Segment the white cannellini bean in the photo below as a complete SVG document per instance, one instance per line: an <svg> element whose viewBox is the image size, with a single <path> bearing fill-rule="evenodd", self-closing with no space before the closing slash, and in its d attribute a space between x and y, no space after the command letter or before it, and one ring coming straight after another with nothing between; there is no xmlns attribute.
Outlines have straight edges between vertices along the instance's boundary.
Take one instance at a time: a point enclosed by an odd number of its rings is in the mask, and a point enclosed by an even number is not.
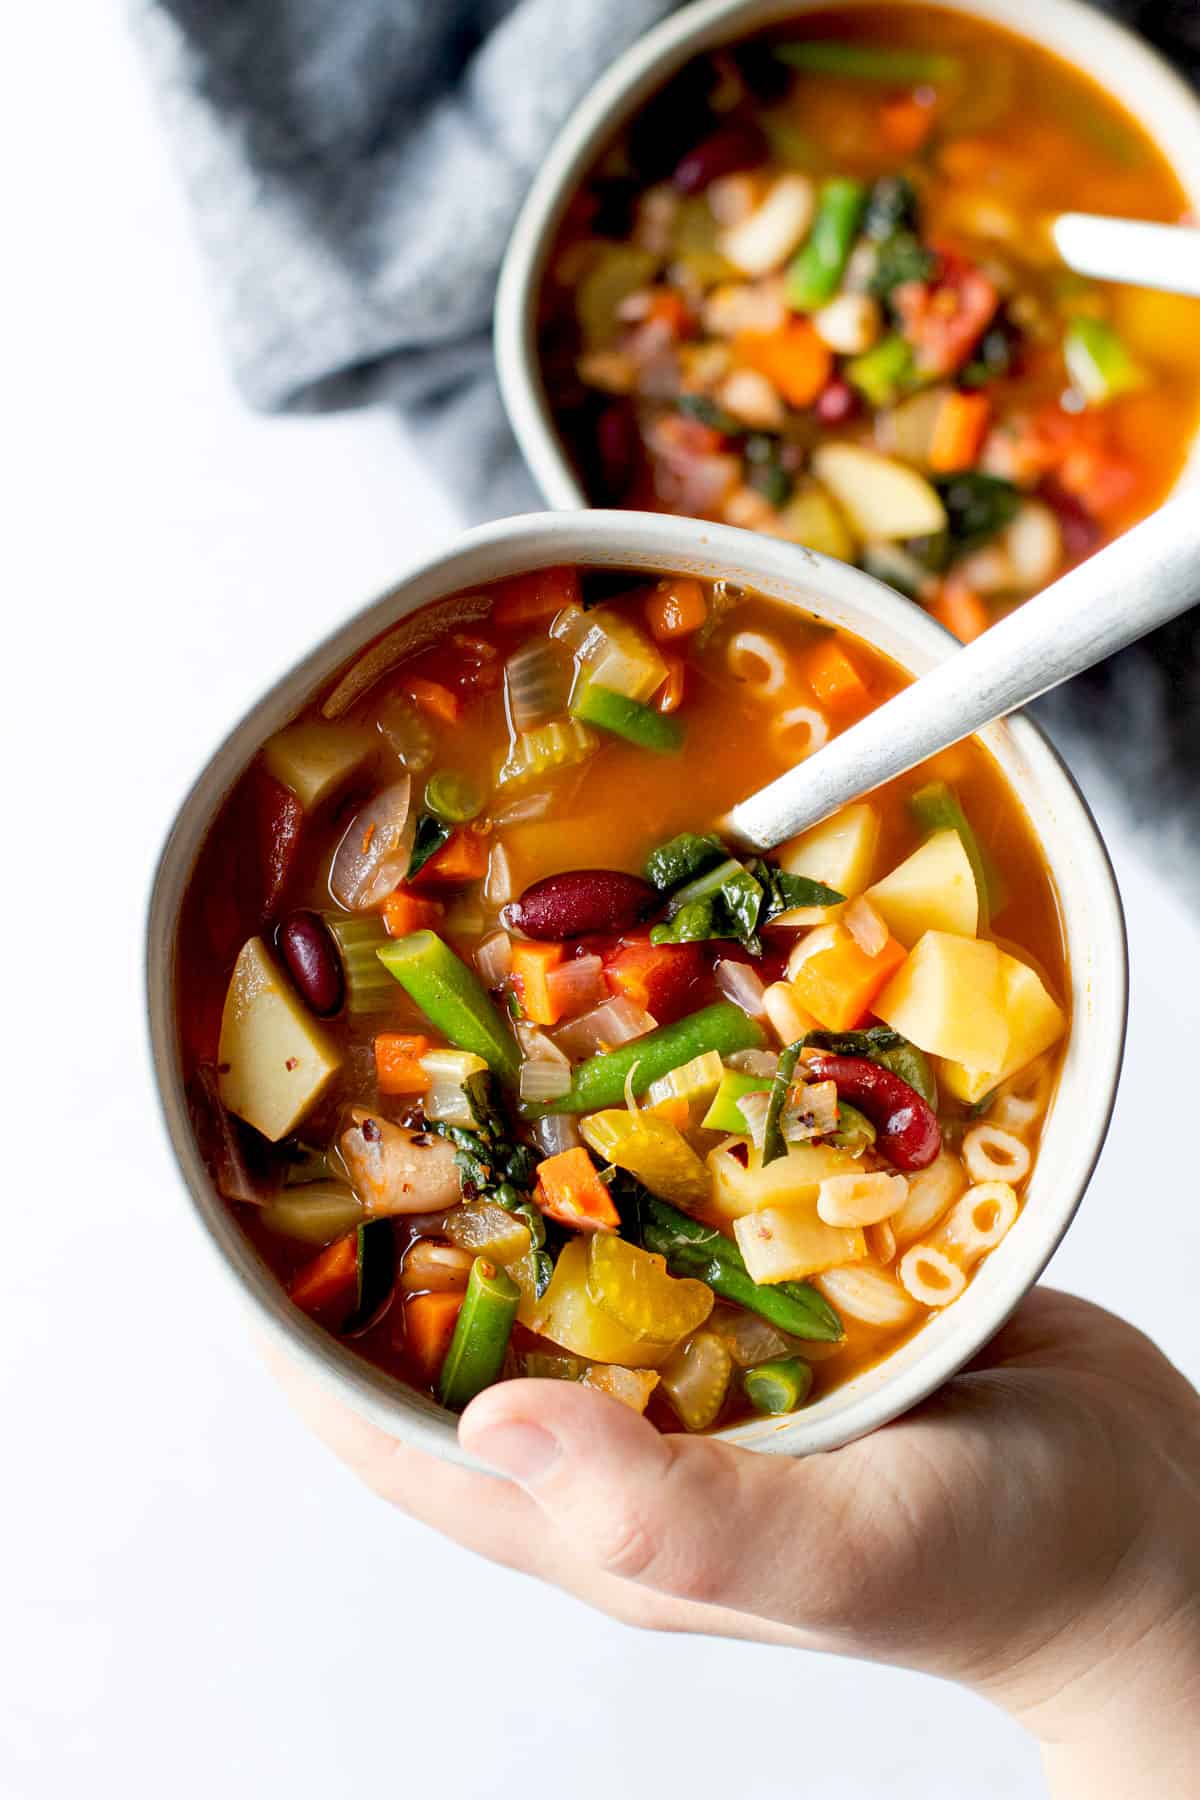
<svg viewBox="0 0 1200 1800"><path fill-rule="evenodd" d="M763 200L747 218L719 235L719 248L729 261L748 275L766 275L780 268L796 248L808 230L814 212L814 191L812 182L802 175L789 173L778 177Z"/></svg>
<svg viewBox="0 0 1200 1800"><path fill-rule="evenodd" d="M859 1227L875 1224L895 1213L904 1203L907 1193L907 1182L904 1176L879 1172L827 1177L818 1187L817 1214L824 1223L837 1227Z"/></svg>
<svg viewBox="0 0 1200 1800"><path fill-rule="evenodd" d="M1045 586L1052 578L1062 557L1062 539L1057 519L1049 507L1040 502L1031 500L1023 503L1005 532L1003 542L1015 573L1017 584L1022 591L1030 592Z"/></svg>
<svg viewBox="0 0 1200 1800"><path fill-rule="evenodd" d="M768 334L782 327L789 315L782 282L772 278L754 283L724 283L710 290L704 299L701 316L703 328L710 335L718 338L731 337L744 330Z"/></svg>
<svg viewBox="0 0 1200 1800"><path fill-rule="evenodd" d="M717 178L708 184L705 193L709 209L718 225L726 228L738 225L754 212L762 196L762 184L758 177L749 172L740 172Z"/></svg>
<svg viewBox="0 0 1200 1800"><path fill-rule="evenodd" d="M966 1185L966 1177L957 1157L944 1148L936 1160L927 1168L909 1176L907 1194L903 1205L890 1221L898 1244L902 1248L918 1239L938 1221L963 1191Z"/></svg>
<svg viewBox="0 0 1200 1800"><path fill-rule="evenodd" d="M450 1245L422 1239L413 1244L405 1257L399 1280L400 1288L406 1292L452 1292L466 1288L474 1260L472 1252Z"/></svg>
<svg viewBox="0 0 1200 1800"><path fill-rule="evenodd" d="M963 1269L942 1252L928 1245L918 1244L907 1251L898 1264L897 1271L899 1282L915 1300L926 1306L934 1308L944 1307L958 1298L965 1289L967 1277Z"/></svg>
<svg viewBox="0 0 1200 1800"><path fill-rule="evenodd" d="M878 302L870 294L846 292L841 294L813 315L812 323L819 336L831 349L840 354L857 355L869 350L879 339L882 329L882 313Z"/></svg>
<svg viewBox="0 0 1200 1800"><path fill-rule="evenodd" d="M730 639L726 652L726 664L734 678L757 690L764 697L776 694L787 685L789 672L786 658L780 646L772 639L759 632L741 630Z"/></svg>
<svg viewBox="0 0 1200 1800"><path fill-rule="evenodd" d="M744 423L758 429L769 431L780 429L785 421L785 409L776 389L767 377L753 369L743 368L732 371L717 389L717 400L728 412Z"/></svg>
<svg viewBox="0 0 1200 1800"><path fill-rule="evenodd" d="M843 1315L872 1326L896 1328L911 1322L917 1316L917 1307L913 1299L892 1276L880 1270L859 1266L845 1266L826 1271L813 1277L813 1283L830 1303Z"/></svg>
<svg viewBox="0 0 1200 1800"><path fill-rule="evenodd" d="M1024 1179L1031 1167L1031 1153L1019 1137L985 1120L963 1135L962 1158L971 1179L976 1182L998 1181L1016 1183Z"/></svg>
<svg viewBox="0 0 1200 1800"><path fill-rule="evenodd" d="M785 711L772 721L771 733L777 748L783 749L792 761L801 761L825 745L829 736L829 725L823 714L813 707L801 706Z"/></svg>

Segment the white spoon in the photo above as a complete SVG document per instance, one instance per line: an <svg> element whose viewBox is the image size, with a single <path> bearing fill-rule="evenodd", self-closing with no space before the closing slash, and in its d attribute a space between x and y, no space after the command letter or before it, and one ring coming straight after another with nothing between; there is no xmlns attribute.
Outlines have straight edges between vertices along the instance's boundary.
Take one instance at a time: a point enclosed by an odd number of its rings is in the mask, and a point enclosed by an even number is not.
<svg viewBox="0 0 1200 1800"><path fill-rule="evenodd" d="M1183 612L1200 597L1200 500L1177 498L924 675L811 757L731 809L726 830L745 846L766 850L814 825L859 796L896 777L1105 658Z"/></svg>
<svg viewBox="0 0 1200 1800"><path fill-rule="evenodd" d="M1049 227L1057 249L1067 267L1086 276L1200 297L1200 228L1068 211L1054 218Z"/></svg>

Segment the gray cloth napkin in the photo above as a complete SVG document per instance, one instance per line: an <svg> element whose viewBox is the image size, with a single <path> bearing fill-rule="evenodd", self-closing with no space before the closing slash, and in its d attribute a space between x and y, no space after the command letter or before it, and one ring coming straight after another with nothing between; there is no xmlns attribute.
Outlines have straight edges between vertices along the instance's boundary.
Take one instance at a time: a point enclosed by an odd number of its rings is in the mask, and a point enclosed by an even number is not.
<svg viewBox="0 0 1200 1800"><path fill-rule="evenodd" d="M539 504L503 416L492 372L489 330L495 278L511 224L540 159L575 103L622 48L673 8L673 0L134 0L133 19L191 200L235 377L249 404L267 410L391 402L405 415L470 518L494 516ZM1200 902L1200 615L1195 612L1041 703L1037 711L1105 813L1120 812L1156 862ZM1105 8L1136 25L1200 79L1200 11L1195 0L1112 0Z"/></svg>

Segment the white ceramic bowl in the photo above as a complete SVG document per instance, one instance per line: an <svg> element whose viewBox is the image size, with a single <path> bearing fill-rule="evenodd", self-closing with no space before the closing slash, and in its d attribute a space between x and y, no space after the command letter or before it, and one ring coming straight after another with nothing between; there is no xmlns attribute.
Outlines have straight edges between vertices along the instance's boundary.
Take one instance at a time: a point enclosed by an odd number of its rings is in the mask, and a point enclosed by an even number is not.
<svg viewBox="0 0 1200 1800"><path fill-rule="evenodd" d="M173 949L180 904L201 843L223 800L266 738L290 719L370 639L423 604L496 578L543 566L578 563L731 578L810 611L867 641L917 675L955 651L955 641L928 616L864 573L801 548L730 528L665 515L596 511L547 513L502 521L471 531L450 550L423 563L395 588L348 619L269 689L217 748L181 806L162 852L149 908L147 979L151 1043L165 1123L195 1214L229 1275L290 1352L362 1413L409 1442L449 1457L459 1457L453 1418L427 1399L366 1363L295 1309L216 1194L193 1137L186 1106L173 999ZM1106 1134L1122 1062L1128 966L1122 912L1110 864L1092 818L1060 761L1032 723L1016 718L982 734L1032 825L1054 878L1067 940L1074 1022L1063 1071L1020 1219L956 1302L889 1358L792 1418L740 1424L723 1435L754 1449L801 1453L832 1449L890 1420L930 1393L979 1351L1037 1279L1080 1203Z"/></svg>
<svg viewBox="0 0 1200 1800"><path fill-rule="evenodd" d="M494 337L498 376L507 413L527 464L547 504L560 508L584 506L588 501L558 437L542 383L536 341L536 307L546 260L567 204L599 151L676 70L693 56L724 43L735 42L772 23L861 3L857 0L697 0L636 41L591 89L544 158L513 231L498 284ZM1055 53L1089 75L1127 107L1171 164L1195 213L1200 217L1200 99L1142 39L1079 0L957 0L945 9L1002 25ZM1200 482L1200 442L1197 438L1178 485Z"/></svg>

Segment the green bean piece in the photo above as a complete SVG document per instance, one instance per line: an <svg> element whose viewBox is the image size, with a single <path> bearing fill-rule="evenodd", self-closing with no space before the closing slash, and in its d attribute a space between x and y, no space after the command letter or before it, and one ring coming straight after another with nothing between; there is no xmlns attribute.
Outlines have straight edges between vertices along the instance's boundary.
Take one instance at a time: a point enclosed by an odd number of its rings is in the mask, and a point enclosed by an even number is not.
<svg viewBox="0 0 1200 1800"><path fill-rule="evenodd" d="M892 335L884 338L869 350L848 360L844 372L847 379L873 406L880 407L892 404L898 399L912 372L913 360L911 347L903 337Z"/></svg>
<svg viewBox="0 0 1200 1800"><path fill-rule="evenodd" d="M380 962L418 1005L438 1031L456 1047L481 1056L495 1076L512 1086L517 1086L520 1060L516 1043L475 973L433 931L421 930L390 942L376 952Z"/></svg>
<svg viewBox="0 0 1200 1800"><path fill-rule="evenodd" d="M839 1342L844 1335L841 1318L815 1287L803 1282L755 1284L735 1243L717 1230L644 1193L639 1200L642 1247L664 1257L672 1276L701 1278L717 1295L761 1316L791 1336L814 1341Z"/></svg>
<svg viewBox="0 0 1200 1800"><path fill-rule="evenodd" d="M572 716L609 732L643 748L661 753L675 753L682 747L685 733L679 720L591 680L580 683L571 699L569 709Z"/></svg>
<svg viewBox="0 0 1200 1800"><path fill-rule="evenodd" d="M426 809L441 820L453 824L465 823L477 817L483 807L484 797L481 788L472 778L457 771L443 770L432 775L426 785L424 799Z"/></svg>
<svg viewBox="0 0 1200 1800"><path fill-rule="evenodd" d="M792 1412L802 1406L811 1389L813 1377L811 1366L799 1357L783 1357L764 1362L746 1370L742 1376L742 1385L747 1398L756 1411L770 1415Z"/></svg>
<svg viewBox="0 0 1200 1800"><path fill-rule="evenodd" d="M765 1040L762 1028L734 1004L723 1000L607 1052L595 1055L574 1069L570 1090L551 1101L524 1104L521 1109L524 1118L535 1118L551 1114L576 1114L623 1105L626 1079L632 1075L633 1092L640 1097L654 1080L714 1049L723 1057L740 1050L761 1047Z"/></svg>
<svg viewBox="0 0 1200 1800"><path fill-rule="evenodd" d="M864 183L837 177L823 184L810 235L789 266L786 277L786 299L795 310L805 312L817 310L833 297L840 284L866 208L868 189Z"/></svg>
<svg viewBox="0 0 1200 1800"><path fill-rule="evenodd" d="M520 1289L505 1270L481 1256L473 1261L464 1300L439 1378L439 1398L447 1409L461 1412L476 1395L499 1379L520 1299Z"/></svg>

